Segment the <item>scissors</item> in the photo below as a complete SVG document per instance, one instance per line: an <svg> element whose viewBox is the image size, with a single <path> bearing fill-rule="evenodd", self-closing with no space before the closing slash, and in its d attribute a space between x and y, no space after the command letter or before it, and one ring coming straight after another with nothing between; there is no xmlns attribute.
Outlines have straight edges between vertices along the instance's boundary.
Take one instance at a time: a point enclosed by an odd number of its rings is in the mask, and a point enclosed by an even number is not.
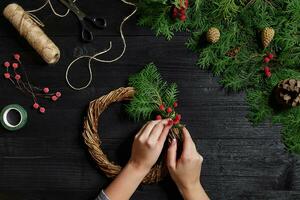
<svg viewBox="0 0 300 200"><path fill-rule="evenodd" d="M94 25L96 27L100 29L102 29L106 28L107 24L106 20L104 18L96 17L92 17L87 15L78 8L72 0L61 0L59 1L63 4L74 13L77 17L81 25L82 31L81 36L84 41L89 42L93 40L94 38L92 33L88 27L87 25L87 21L88 21Z"/></svg>

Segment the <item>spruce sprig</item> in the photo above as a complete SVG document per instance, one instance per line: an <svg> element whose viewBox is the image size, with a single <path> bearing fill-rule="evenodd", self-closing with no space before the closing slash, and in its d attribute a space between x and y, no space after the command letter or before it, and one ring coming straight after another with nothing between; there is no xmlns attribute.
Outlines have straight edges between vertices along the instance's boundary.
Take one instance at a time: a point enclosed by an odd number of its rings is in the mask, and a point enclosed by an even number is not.
<svg viewBox="0 0 300 200"><path fill-rule="evenodd" d="M134 120L138 121L142 119L145 120L150 120L155 112L159 112L159 107L164 104L166 106L171 106L175 102L176 102L178 90L177 89L177 85L174 83L169 85L166 81L163 80L156 66L152 63L150 63L140 72L136 74L129 77L129 86L134 87L136 92L133 98L130 102L126 109L128 113Z"/></svg>

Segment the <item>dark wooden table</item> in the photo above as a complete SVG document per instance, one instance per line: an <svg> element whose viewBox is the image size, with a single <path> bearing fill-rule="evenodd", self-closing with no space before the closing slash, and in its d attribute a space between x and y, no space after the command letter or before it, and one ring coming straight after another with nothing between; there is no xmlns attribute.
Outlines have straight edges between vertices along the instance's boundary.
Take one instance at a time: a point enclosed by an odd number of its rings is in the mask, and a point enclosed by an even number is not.
<svg viewBox="0 0 300 200"><path fill-rule="evenodd" d="M218 83L218 79L208 72L202 71L195 66L196 54L188 50L184 44L188 36L184 33L178 34L169 42L163 38L155 37L149 29L136 26L136 16L126 24L125 31L128 48L123 58L114 64L93 63L94 81L88 89L78 92L71 90L66 84L64 76L67 65L79 55L92 54L109 46L109 41L113 41L113 50L104 58L111 58L121 53L122 45L118 30L121 19L133 10L118 0L89 0L77 2L79 6L88 13L105 16L109 24L108 29L95 31L96 39L91 43L83 43L79 36L80 31L77 20L72 13L64 18L58 18L51 13L49 7L35 14L46 24L45 31L55 42L60 47L62 56L58 64L48 67L27 43L4 18L0 16L0 58L2 62L16 52L21 52L23 60L33 83L40 86L48 86L62 91L62 100L56 103L47 103L47 113L42 115L31 109L32 100L18 91L1 75L0 82L0 108L15 102L25 107L29 115L29 122L21 131L9 132L0 127L0 200L8 200L93 199L102 187L108 184L109 180L99 171L88 154L81 135L83 119L89 102L113 89L126 85L128 76L141 70L146 63L155 62L166 80L178 83L180 94L179 98L180 110L200 152L204 157L204 161L201 180L210 197L219 200L248 200L270 199L275 200L300 199L299 164L297 156L287 153L281 140L280 126L266 122L254 127L248 121L246 117L248 110L243 93L231 93L224 90ZM102 116L100 128L104 149L111 160L124 164L128 158L132 137L141 125L129 120L120 104L111 106ZM158 184L141 186L131 199L143 200L182 199L169 179ZM71 71L72 83L81 84L88 79L86 64L82 61ZM33 9L39 7L44 1L19 0L25 9ZM66 10L58 2L53 0L55 6L60 11ZM1 0L1 10L11 1ZM1 68L1 74L5 71Z"/></svg>

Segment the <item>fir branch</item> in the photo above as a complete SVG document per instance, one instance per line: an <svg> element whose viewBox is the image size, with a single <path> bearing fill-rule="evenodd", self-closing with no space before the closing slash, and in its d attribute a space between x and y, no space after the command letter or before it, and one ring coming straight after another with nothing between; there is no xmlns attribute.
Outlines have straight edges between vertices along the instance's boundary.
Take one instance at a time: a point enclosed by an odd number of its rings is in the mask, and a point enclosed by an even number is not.
<svg viewBox="0 0 300 200"><path fill-rule="evenodd" d="M211 14L216 15L217 18L221 18L227 21L231 21L234 17L235 18L239 10L239 6L237 5L235 0L217 0L212 3L216 5L216 7Z"/></svg>
<svg viewBox="0 0 300 200"><path fill-rule="evenodd" d="M269 97L268 93L265 93L261 91L255 90L249 90L247 93L247 100L248 104L250 107L250 113L248 114L248 118L253 122L256 124L261 122L266 119L270 117L272 113L272 110L269 105Z"/></svg>
<svg viewBox="0 0 300 200"><path fill-rule="evenodd" d="M175 31L183 31L187 29L191 31L191 37L186 41L186 46L198 54L197 65L202 69L211 69L214 74L220 76L220 82L225 87L235 91L246 90L247 94L247 100L250 107L249 119L256 123L272 117L274 123L283 123L283 139L289 150L300 153L300 108L296 108L280 112L275 112L270 106L268 101L273 89L281 80L293 78L300 80L300 0L242 0L238 1L232 0L213 0L208 3L202 0L189 0L189 6L187 10L187 20L183 22L171 19L170 12L173 5L179 7L181 0L172 0L168 1L160 0L140 0L139 4L140 16L139 23L151 27L157 35L162 35L169 39L173 37ZM273 27L275 30L275 36L270 46L265 51L261 47L261 30L266 27ZM217 44L208 44L205 40L205 35L208 29L213 26L219 28L222 36ZM268 64L272 72L272 76L268 79L264 74L263 69L265 65L262 60L267 51L271 51L276 52L276 57L272 62ZM240 51L234 57L228 57L225 53L236 47L240 47ZM149 111L141 111L149 118L150 110L157 109L156 104L153 107L149 106ZM145 103L141 99L137 105L141 107ZM167 95L173 97L167 103L171 103L174 98L172 95ZM175 94L172 89L170 89L171 93Z"/></svg>
<svg viewBox="0 0 300 200"><path fill-rule="evenodd" d="M140 73L134 75L129 78L129 86L134 87L136 92L133 99L130 102L126 109L128 113L131 117L137 121L141 119L150 120L153 112L157 111L160 105L164 104L168 106L172 105L176 100L178 91L176 84L167 85L169 84L162 79L162 78L156 67L153 63L149 63Z"/></svg>

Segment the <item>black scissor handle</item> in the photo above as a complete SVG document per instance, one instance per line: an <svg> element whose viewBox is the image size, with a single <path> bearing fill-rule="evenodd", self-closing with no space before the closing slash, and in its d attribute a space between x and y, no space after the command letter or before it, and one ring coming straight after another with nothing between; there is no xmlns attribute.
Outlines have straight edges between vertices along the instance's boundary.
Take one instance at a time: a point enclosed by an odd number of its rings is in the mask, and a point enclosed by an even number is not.
<svg viewBox="0 0 300 200"><path fill-rule="evenodd" d="M82 29L82 33L81 38L82 36L83 41L87 42L91 42L94 38L92 33L87 27L84 21L80 21Z"/></svg>
<svg viewBox="0 0 300 200"><path fill-rule="evenodd" d="M90 21L94 26L100 29L103 29L107 27L107 23L105 19L100 17L90 17L86 16L85 19Z"/></svg>

